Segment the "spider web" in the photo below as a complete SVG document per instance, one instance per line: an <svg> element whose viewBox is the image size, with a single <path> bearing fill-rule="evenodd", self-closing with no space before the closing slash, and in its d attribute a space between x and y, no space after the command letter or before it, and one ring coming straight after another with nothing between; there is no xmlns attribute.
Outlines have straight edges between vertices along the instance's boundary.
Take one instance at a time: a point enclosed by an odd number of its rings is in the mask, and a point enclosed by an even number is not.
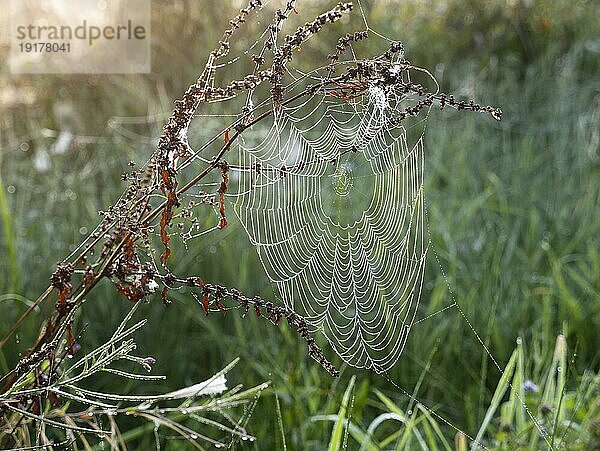
<svg viewBox="0 0 600 451"><path fill-rule="evenodd" d="M238 191L232 194L235 212L256 249L269 279L276 284L285 304L306 318L314 331L322 331L340 357L350 365L382 372L393 366L402 352L415 317L421 291L427 246L425 236L423 198L423 129L413 139L404 127L391 126L389 119L404 108L409 96L400 96L391 89L371 87L366 94L350 101L315 95L299 105L283 108L262 135L258 132L241 139L238 148L239 161L241 169L231 168L231 178L238 183Z"/></svg>

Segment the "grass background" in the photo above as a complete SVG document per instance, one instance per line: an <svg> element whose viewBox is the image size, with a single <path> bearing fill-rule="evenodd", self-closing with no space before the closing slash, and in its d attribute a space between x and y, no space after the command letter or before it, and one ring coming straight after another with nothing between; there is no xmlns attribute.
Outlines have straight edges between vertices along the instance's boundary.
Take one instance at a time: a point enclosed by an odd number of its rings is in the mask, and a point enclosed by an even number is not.
<svg viewBox="0 0 600 451"><path fill-rule="evenodd" d="M449 0L442 2L366 2L371 27L405 43L409 60L434 72L444 91L502 107L504 115L501 123L479 115L433 111L427 131L425 184L431 245L420 314L425 317L456 300L469 322L455 307L413 328L405 353L388 377L410 394L422 376L416 398L472 437L478 432L501 375L470 328L470 322L501 367L505 366L520 336L526 353L523 375L540 385L546 376L558 334L564 333L569 348L568 389L577 394L583 374L597 374L600 364L600 70L599 6L596 2L520 1L516 2ZM47 285L54 266L98 221L97 211L111 204L125 187L119 179L129 160L142 161L149 155L173 102L196 77L235 8L233 0L216 9L211 1L153 2L151 75L13 76L2 63L0 72L0 293L20 295L0 297L0 331L5 331ZM260 438L255 449L281 449L284 441L288 449L322 449L328 445L333 422L316 420L314 416L337 413L351 375L356 375L351 420L364 428L386 408L376 389L407 410L410 400L384 377L344 367L341 379L333 380L306 356L305 346L287 326L273 327L254 318L206 316L191 298L180 291L168 309L157 298L143 308L151 323L137 337L142 353L157 357L156 372L169 376L160 389L171 390L207 378L239 355L242 362L229 374L230 383L249 386L270 379L273 387L258 402L248 430ZM179 253L175 269L273 299L279 298L260 270L257 257L236 223L224 233L211 234ZM129 306L106 283L88 300L76 324L89 324L81 344L87 348L107 337ZM49 304L22 327L0 356L0 369L4 374L32 342ZM496 416L485 436L489 446L522 447L518 437L511 442L503 435L502 417ZM589 395L580 416L597 421L598 391ZM592 422L582 434L581 448L598 445L598 424ZM317 38L305 56L328 54L331 42ZM62 131L72 132L74 139L65 151L56 150L56 135ZM326 5L326 1L299 7L305 20ZM122 124L114 117L147 117L138 124ZM244 46L256 25L249 24L238 44ZM444 434L452 443L456 431L441 421ZM141 449L152 444L151 434L134 443ZM166 439L167 448L186 447L181 442ZM276 396L281 408L281 428L276 413ZM0 59L6 61L7 49L4 45ZM138 389L138 382L123 389Z"/></svg>

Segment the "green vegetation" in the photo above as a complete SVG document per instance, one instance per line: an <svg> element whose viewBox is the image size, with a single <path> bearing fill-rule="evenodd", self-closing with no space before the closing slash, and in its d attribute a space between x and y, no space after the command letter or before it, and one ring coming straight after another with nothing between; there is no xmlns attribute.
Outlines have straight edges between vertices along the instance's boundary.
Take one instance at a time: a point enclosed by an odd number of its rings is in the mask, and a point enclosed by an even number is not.
<svg viewBox="0 0 600 451"><path fill-rule="evenodd" d="M434 111L429 118L426 148L426 195L431 243L419 318L436 315L414 326L401 360L386 377L342 366L342 378L334 380L307 356L305 345L285 323L276 328L252 316L242 319L237 314L205 316L201 307L183 291L172 293L173 304L166 309L157 298L139 308L149 322L135 337L142 354L156 356L153 373L168 376L157 385L166 392L209 378L238 356L241 360L228 374L229 383L253 387L270 380L246 428L258 441L240 445L242 449L380 449L469 449L475 436L491 449L600 449L600 83L598 7L594 2L576 2L566 11L559 1L489 2L451 0L443 12L424 2L395 7L384 1L369 12L372 28L405 42L409 60L432 71L444 91L501 107L505 114L499 124L483 116ZM120 178L129 161L144 162L173 104L204 64L207 49L217 40L227 20L223 10L183 2L155 3L153 23L153 73L146 76L12 76L4 64L0 72L0 294L15 292L18 296L0 296L0 331L5 332L47 285L54 266L98 222L97 212L113 202L124 188ZM190 250L178 254L175 269L270 299L277 298L240 226L232 221L231 227L190 243ZM88 298L73 330L87 326L80 342L86 350L106 341L131 305L105 283ZM41 320L54 307L46 303L27 321L0 354L0 370L5 374L36 336ZM148 449L154 446L154 434L130 433L131 448ZM132 381L119 390L143 390L145 382ZM186 448L180 441L163 440L164 449ZM63 149L55 144L60 131L70 143ZM102 389L112 390L108 377Z"/></svg>

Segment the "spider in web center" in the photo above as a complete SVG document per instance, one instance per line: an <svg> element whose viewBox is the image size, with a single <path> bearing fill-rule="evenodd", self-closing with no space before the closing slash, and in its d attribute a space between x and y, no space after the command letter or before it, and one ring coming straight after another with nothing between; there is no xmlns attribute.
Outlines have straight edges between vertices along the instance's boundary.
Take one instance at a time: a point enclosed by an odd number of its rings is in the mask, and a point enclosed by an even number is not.
<svg viewBox="0 0 600 451"><path fill-rule="evenodd" d="M376 182L373 170L361 151L337 158L334 164L328 163L321 181L321 188L319 194L322 204L323 212L333 226L344 230L354 227L361 222L371 206Z"/></svg>
<svg viewBox="0 0 600 451"><path fill-rule="evenodd" d="M353 165L350 161L346 161L341 164L339 164L335 171L331 176L334 189L335 193L339 196L344 197L349 195L352 189L353 185Z"/></svg>

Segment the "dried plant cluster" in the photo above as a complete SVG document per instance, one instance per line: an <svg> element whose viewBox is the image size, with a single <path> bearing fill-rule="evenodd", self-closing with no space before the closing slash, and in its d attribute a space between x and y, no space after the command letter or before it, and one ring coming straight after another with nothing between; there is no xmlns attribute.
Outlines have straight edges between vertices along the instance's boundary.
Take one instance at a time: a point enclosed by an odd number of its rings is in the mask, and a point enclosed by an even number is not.
<svg viewBox="0 0 600 451"><path fill-rule="evenodd" d="M4 425L0 431L0 443L23 443L16 436L20 425L31 425L38 430L37 443L44 443L47 428L65 429L64 440L78 441L85 434L105 435L97 418L106 414L112 431L116 429L111 414L126 412L165 425L193 441L199 436L168 418L168 410L154 408L155 401L163 398L115 396L90 392L77 385L96 371L110 371L117 376L148 379L152 376L129 373L109 365L121 359L137 362L144 368L151 366L153 359L133 356L135 344L128 336L143 324L126 328L127 318L106 345L89 353L68 368L66 364L79 346L72 325L75 314L100 280L109 279L122 297L135 304L148 301L153 293L159 292L164 304L169 305L169 290L186 285L205 313L241 309L243 317L250 311L276 325L284 318L307 343L309 355L334 377L339 373L327 359L310 334L306 319L287 307L204 281L199 275L176 275L171 271L173 223L175 214L196 221L201 207L217 208L219 215L218 230L228 226L225 198L228 191L230 165L226 158L231 147L249 128L278 113L285 106L310 96L328 96L342 102L350 102L377 87L415 96L418 100L390 120L390 124L400 125L406 120L435 105L489 113L498 120L501 110L430 91L406 78L406 73L412 66L404 57L404 46L394 41L383 54L367 59L343 59L351 45L370 37L367 31L352 32L340 37L324 64L325 76L307 77L302 91L288 96L285 78L290 63L307 39L352 11L353 3L341 3L281 39L284 22L295 12L295 1L288 1L284 9L277 11L266 32L263 44L251 58L254 67L251 73L224 86L214 86L219 61L229 55L231 39L261 4L261 0L251 0L230 23L216 49L211 52L203 72L176 103L155 151L144 167L133 170L123 178L130 183L118 201L104 212L100 224L72 255L58 264L48 288L36 301L36 306L47 299L56 303L37 340L15 368L3 378L0 399L0 412ZM247 97L236 119L220 134L197 149L188 143L189 127L200 106L207 103L230 101L242 95ZM203 193L201 201L184 205L182 197L215 174L219 181L217 190ZM44 412L64 405L68 399L86 410L71 414L66 412L52 418ZM196 403L194 396L203 393L189 392L192 407L185 408L189 412L211 409L210 403ZM268 85L269 97L258 102L254 97L260 85ZM234 425L229 432L239 439L248 438L243 428ZM193 166L195 173L184 182L180 182L180 172ZM20 325L22 317L1 341L2 346ZM157 230L162 249L154 249L153 232ZM245 169L258 174L263 169L259 164ZM299 168L279 167L282 176ZM230 394L232 405L239 399L239 394ZM99 399L115 400L106 404Z"/></svg>

